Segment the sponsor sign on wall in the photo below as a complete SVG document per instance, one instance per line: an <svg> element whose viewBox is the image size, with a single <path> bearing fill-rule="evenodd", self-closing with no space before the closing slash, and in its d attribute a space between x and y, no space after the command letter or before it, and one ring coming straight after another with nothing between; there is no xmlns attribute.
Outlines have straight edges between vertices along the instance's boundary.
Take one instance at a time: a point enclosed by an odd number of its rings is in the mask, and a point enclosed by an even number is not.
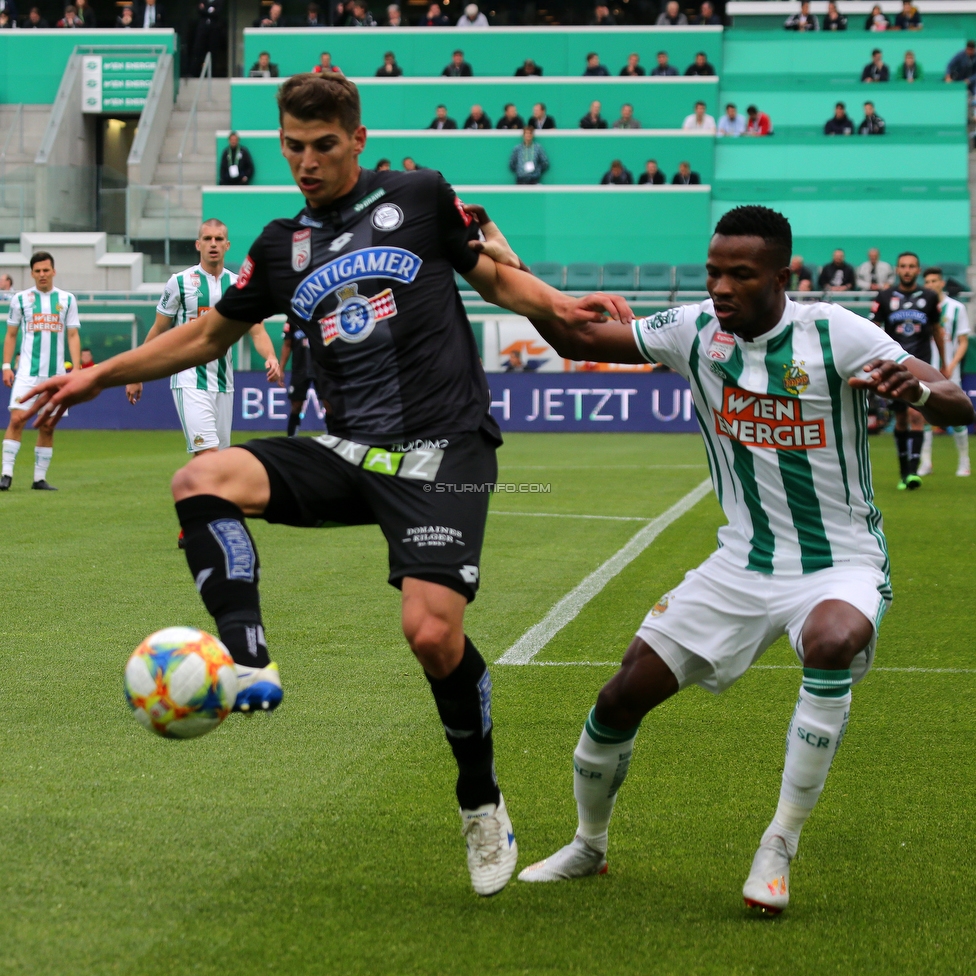
<svg viewBox="0 0 976 976"><path fill-rule="evenodd" d="M82 55L82 111L86 113L140 113L144 107L159 56L148 49L146 54L141 54L136 51L118 55L100 54Z"/></svg>

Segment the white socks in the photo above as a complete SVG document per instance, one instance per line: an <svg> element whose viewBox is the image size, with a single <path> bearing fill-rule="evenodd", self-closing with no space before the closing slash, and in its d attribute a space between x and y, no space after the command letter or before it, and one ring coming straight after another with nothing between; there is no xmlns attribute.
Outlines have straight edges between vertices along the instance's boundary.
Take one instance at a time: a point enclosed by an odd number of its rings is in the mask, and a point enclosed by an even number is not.
<svg viewBox="0 0 976 976"><path fill-rule="evenodd" d="M53 454L53 447L35 447L35 460L33 481L37 482L45 479Z"/></svg>
<svg viewBox="0 0 976 976"><path fill-rule="evenodd" d="M4 439L2 443L2 471L0 471L0 475L13 477L15 460L19 451L21 445L20 441L9 439Z"/></svg>
<svg viewBox="0 0 976 976"><path fill-rule="evenodd" d="M608 840L608 828L618 789L625 779L632 754L637 728L623 732L603 726L595 720L595 708L587 719L574 755L574 794L577 801L579 824L577 833L593 848L606 854Z"/></svg>
<svg viewBox="0 0 976 976"><path fill-rule="evenodd" d="M930 428L924 430L921 450L920 453L920 467L930 467L932 463L932 454L933 432Z"/></svg>
<svg viewBox="0 0 976 976"><path fill-rule="evenodd" d="M790 858L795 857L801 830L820 796L833 758L846 730L850 712L851 671L828 671L804 668L804 678L787 736L786 755L779 802L775 816L763 836L763 842L775 835L784 838Z"/></svg>
<svg viewBox="0 0 976 976"><path fill-rule="evenodd" d="M959 464L969 465L969 436L967 428L953 430L953 437L957 448Z"/></svg>

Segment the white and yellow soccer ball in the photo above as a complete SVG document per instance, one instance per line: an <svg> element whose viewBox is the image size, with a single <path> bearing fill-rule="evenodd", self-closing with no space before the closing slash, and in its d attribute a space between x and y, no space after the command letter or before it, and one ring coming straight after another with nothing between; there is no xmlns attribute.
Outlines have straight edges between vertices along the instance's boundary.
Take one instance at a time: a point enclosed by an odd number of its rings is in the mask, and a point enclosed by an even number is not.
<svg viewBox="0 0 976 976"><path fill-rule="evenodd" d="M233 660L224 645L210 634L190 627L170 627L148 636L131 655L126 666L124 684L126 698L138 722L147 729L165 737L186 739L201 736L217 727L232 710L237 692L237 679Z"/></svg>

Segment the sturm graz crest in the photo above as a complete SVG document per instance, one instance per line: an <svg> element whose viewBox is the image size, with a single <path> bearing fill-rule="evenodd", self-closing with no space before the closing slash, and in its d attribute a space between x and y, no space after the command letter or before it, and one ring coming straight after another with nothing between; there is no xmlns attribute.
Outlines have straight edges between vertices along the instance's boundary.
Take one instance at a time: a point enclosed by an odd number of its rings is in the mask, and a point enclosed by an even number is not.
<svg viewBox="0 0 976 976"><path fill-rule="evenodd" d="M346 342L357 343L368 337L374 329L376 321L397 315L397 310L392 290L388 288L371 298L366 298L358 294L358 285L352 284L337 291L339 303L335 311L320 320L322 341L325 346L338 338Z"/></svg>

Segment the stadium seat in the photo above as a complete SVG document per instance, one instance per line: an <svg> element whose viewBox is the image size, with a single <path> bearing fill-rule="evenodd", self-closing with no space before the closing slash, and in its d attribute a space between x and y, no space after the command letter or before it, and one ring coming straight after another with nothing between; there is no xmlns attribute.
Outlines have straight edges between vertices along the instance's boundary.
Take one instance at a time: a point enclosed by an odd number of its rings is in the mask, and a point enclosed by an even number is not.
<svg viewBox="0 0 976 976"><path fill-rule="evenodd" d="M639 275L638 288L643 291L670 291L672 287L672 266L662 263L644 263L639 266Z"/></svg>
<svg viewBox="0 0 976 976"><path fill-rule="evenodd" d="M684 291L702 291L706 289L706 273L705 266L701 264L679 264L675 268L676 289Z"/></svg>
<svg viewBox="0 0 976 976"><path fill-rule="evenodd" d="M953 278L962 285L968 288L967 272L967 266L959 262L941 262L937 264L942 270L945 279Z"/></svg>
<svg viewBox="0 0 976 976"><path fill-rule="evenodd" d="M601 287L605 290L616 291L626 291L635 289L635 276L636 268L634 264L619 262L614 262L603 265L602 273L602 283Z"/></svg>
<svg viewBox="0 0 976 976"><path fill-rule="evenodd" d="M563 288L563 265L553 262L536 262L529 267L533 274L548 285L559 289Z"/></svg>
<svg viewBox="0 0 976 976"><path fill-rule="evenodd" d="M456 287L460 291L471 291L472 287L456 270L454 275Z"/></svg>
<svg viewBox="0 0 976 976"><path fill-rule="evenodd" d="M593 263L570 263L566 269L566 282L565 286L566 290L587 291L592 291L600 289L600 265Z"/></svg>

